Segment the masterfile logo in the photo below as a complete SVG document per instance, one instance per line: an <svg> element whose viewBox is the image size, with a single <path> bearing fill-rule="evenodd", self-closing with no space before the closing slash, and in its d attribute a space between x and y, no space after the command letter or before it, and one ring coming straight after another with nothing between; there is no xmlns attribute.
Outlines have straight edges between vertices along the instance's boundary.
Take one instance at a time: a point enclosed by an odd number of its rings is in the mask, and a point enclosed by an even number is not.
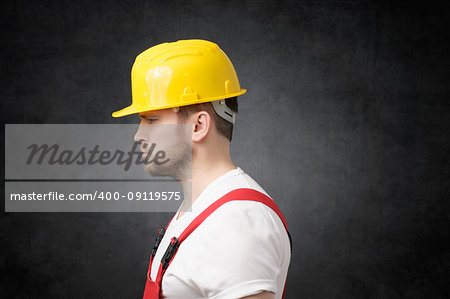
<svg viewBox="0 0 450 299"><path fill-rule="evenodd" d="M93 164L107 165L112 163L116 163L119 165L123 165L125 171L129 170L132 163L138 165L154 163L158 165L163 165L170 161L166 158L166 152L162 150L153 153L156 146L153 142L149 147L148 144L143 144L143 148L150 147L148 154L144 160L142 151L138 150L140 143L134 142L131 151L126 152L119 150L115 150L114 152L107 150L100 150L100 145L95 145L93 149L87 149L84 147L77 151L69 149L61 150L58 144L49 145L47 144L33 144L27 147L30 151L26 164L31 165L29 164L35 163L40 165L44 163L51 165L57 164L62 165L71 165L76 163L78 165L95 165Z"/></svg>

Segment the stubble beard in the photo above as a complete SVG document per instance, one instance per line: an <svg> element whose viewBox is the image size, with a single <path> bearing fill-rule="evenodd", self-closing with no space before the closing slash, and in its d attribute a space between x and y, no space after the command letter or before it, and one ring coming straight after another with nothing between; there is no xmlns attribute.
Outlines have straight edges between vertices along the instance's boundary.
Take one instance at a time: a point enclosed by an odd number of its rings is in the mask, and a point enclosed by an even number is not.
<svg viewBox="0 0 450 299"><path fill-rule="evenodd" d="M159 165L152 163L148 165L144 166L146 173L152 176L166 176L171 177L177 181L181 181L186 180L191 178L191 163L192 151L191 147L188 143L183 141L176 146L179 150L168 150L169 155L167 155L167 158L170 159L167 164Z"/></svg>

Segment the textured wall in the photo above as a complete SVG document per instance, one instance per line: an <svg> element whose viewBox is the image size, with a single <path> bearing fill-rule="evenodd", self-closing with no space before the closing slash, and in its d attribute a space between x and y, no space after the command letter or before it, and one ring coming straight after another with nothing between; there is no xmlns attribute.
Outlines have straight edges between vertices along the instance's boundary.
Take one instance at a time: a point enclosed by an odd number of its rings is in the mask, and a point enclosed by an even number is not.
<svg viewBox="0 0 450 299"><path fill-rule="evenodd" d="M389 1L251 1L174 1L9 1L1 3L1 107L3 123L136 123L137 118L112 119L109 114L131 102L130 72L135 56L147 48L162 42L190 38L201 38L217 42L232 60L247 94L242 96L232 149L233 160L260 183L278 203L287 219L294 242L286 298L448 298L449 294L444 272L449 268L449 253L443 242L449 235L448 133L449 129L449 38L448 9L431 5L394 5ZM2 265L4 269L0 298L136 298L142 294L149 252L156 228L168 221L170 214L144 213L65 213L1 213Z"/></svg>

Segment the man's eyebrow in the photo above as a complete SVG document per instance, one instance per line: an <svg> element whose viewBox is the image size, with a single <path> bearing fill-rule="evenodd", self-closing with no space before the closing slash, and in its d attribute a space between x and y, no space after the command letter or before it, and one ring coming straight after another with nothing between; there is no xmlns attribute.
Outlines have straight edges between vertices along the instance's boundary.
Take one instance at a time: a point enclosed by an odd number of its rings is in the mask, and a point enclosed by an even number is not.
<svg viewBox="0 0 450 299"><path fill-rule="evenodd" d="M141 118L148 117L158 117L158 114L139 114L140 119Z"/></svg>

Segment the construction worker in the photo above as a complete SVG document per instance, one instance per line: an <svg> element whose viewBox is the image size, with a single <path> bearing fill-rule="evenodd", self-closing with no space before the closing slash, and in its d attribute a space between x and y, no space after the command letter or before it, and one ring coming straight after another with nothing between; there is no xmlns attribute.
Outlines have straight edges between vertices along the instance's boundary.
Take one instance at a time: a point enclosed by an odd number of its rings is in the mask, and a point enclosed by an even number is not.
<svg viewBox="0 0 450 299"><path fill-rule="evenodd" d="M187 195L193 199L188 208L185 200L165 229L159 230L155 246L151 253L144 298L283 298L291 254L290 238L285 220L275 203L255 181L231 160L229 148L238 107L237 97L245 93L246 89L241 89L234 67L228 57L215 43L196 39L159 44L143 52L137 57L132 69L132 105L113 113L114 118L137 113L142 120L134 139L142 144L150 144L154 138L154 131L145 128L160 124L189 124L189 142L175 140L171 148L176 152L170 155L172 166L170 175L181 181L183 177L180 164L188 157L192 157L191 192ZM146 165L147 172L152 175L162 175L161 168L156 165ZM170 139L177 135L165 135Z"/></svg>

